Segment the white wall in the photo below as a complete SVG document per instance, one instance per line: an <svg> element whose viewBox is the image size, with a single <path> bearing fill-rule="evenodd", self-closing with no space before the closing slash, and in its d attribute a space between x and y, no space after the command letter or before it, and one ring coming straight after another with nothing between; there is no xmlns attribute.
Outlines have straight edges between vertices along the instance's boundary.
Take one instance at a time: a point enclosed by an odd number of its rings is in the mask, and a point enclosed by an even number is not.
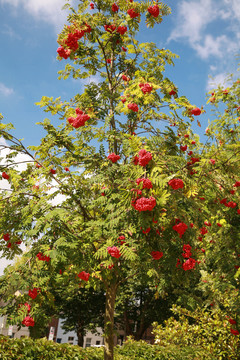
<svg viewBox="0 0 240 360"><path fill-rule="evenodd" d="M65 334L64 335L64 331L61 326L63 321L62 319L59 319L58 328L57 330L56 341L58 341L58 339L61 339L61 343L72 343L73 345L77 345L77 336L76 332L72 331L70 331ZM104 340L102 334L102 332L100 328L97 328L98 333L100 333L100 335L97 335L90 332L87 332L86 336L84 338L84 342L83 347L97 345L97 344L102 345L104 344ZM91 339L91 341L88 340Z"/></svg>

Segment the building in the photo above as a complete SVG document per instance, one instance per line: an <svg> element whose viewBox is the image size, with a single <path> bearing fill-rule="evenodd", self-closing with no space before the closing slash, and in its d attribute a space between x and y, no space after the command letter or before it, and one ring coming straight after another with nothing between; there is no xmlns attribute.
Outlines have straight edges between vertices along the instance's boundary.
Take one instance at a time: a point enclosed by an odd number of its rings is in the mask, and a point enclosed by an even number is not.
<svg viewBox="0 0 240 360"><path fill-rule="evenodd" d="M56 334L56 338L54 340L58 343L69 343L77 346L78 342L77 333L74 331L70 331L66 333L64 333L64 331L61 326L63 321L62 319L59 319L58 326ZM99 328L97 328L97 333L95 333L87 332L86 336L84 338L84 342L83 347L98 346L103 346L104 344L104 340L102 330Z"/></svg>
<svg viewBox="0 0 240 360"><path fill-rule="evenodd" d="M6 316L2 316L1 318L0 316L0 334L6 336L8 336L12 338L18 338L27 337L29 336L29 332L28 327L21 327L18 331L18 326L16 325L7 326L6 323Z"/></svg>

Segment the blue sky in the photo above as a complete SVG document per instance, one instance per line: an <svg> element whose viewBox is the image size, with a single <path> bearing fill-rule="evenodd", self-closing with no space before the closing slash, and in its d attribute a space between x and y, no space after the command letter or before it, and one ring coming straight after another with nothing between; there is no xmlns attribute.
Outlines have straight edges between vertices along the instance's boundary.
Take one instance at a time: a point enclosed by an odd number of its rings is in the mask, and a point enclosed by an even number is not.
<svg viewBox="0 0 240 360"><path fill-rule="evenodd" d="M43 95L56 97L60 96L64 99L68 99L73 95L81 90L81 82L70 80L66 81L57 79L57 71L63 68L65 61L56 61L57 35L66 20L66 13L61 10L64 0L0 0L0 21L1 25L0 34L1 47L0 66L0 112L4 115L5 121L13 123L16 128L16 136L25 139L25 145L37 144L43 135L43 131L35 123L42 120L46 115L43 111L34 105ZM240 7L239 0L168 0L164 2L172 8L172 14L164 19L162 24L157 26L152 30L148 30L142 23L140 39L144 42L149 40L154 42L160 47L164 47L179 55L180 59L175 61L176 65L167 69L168 76L175 82L179 89L179 94L187 96L191 102L199 107L204 104L206 91L210 90L210 82L209 75L214 76L216 83L222 82L228 73L236 72L237 66L236 56L240 47ZM207 127L208 112L204 119Z"/></svg>
<svg viewBox="0 0 240 360"><path fill-rule="evenodd" d="M0 44L0 111L4 116L6 122L12 122L16 128L15 135L19 138L24 138L24 145L37 145L44 134L41 128L34 124L44 119L46 115L43 110L34 105L43 96L61 97L67 100L82 89L83 82L70 80L65 81L57 79L57 71L63 68L66 61L56 61L56 52L58 45L56 41L58 34L66 20L66 13L60 9L66 0L0 0ZM180 95L186 95L192 103L199 107L205 104L205 93L210 90L212 80L209 79L209 75L215 77L215 83L222 83L226 77L228 73L235 73L238 66L236 56L239 52L240 44L240 5L238 0L168 0L164 1L172 8L172 14L164 19L163 23L150 30L143 23L141 27L140 41L144 42L151 41L156 43L160 48L164 47L179 55L180 59L175 61L175 67L167 67L167 76L178 86ZM207 126L210 110L206 108L207 113L202 116L202 132ZM1 259L0 272L8 262Z"/></svg>
<svg viewBox="0 0 240 360"><path fill-rule="evenodd" d="M33 104L45 96L61 97L66 100L82 89L82 82L70 80L66 81L57 79L57 71L64 67L65 60L60 62L56 60L57 35L66 20L66 13L61 10L64 0L0 0L0 21L1 25L0 34L1 45L0 68L0 111L4 116L6 122L12 122L16 128L16 136L25 139L25 145L38 144L44 132L34 124L47 116L43 111ZM141 27L140 41L153 41L160 47L168 48L181 57L175 61L175 67L169 67L166 72L179 88L179 94L187 96L192 103L199 107L204 104L206 91L210 90L210 82L209 75L214 76L216 83L222 82L228 73L236 72L237 66L236 56L240 47L240 9L239 0L168 0L164 1L172 8L172 14L164 19L163 23L157 26L152 30L146 29L144 22ZM203 114L206 127L210 113Z"/></svg>

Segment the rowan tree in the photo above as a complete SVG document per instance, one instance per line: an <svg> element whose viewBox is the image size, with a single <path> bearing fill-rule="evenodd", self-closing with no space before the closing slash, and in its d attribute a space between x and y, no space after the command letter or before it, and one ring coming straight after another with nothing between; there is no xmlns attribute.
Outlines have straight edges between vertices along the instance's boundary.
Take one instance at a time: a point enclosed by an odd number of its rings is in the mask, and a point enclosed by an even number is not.
<svg viewBox="0 0 240 360"><path fill-rule="evenodd" d="M164 16L170 14L170 8L163 3L120 1L116 4L108 0L94 2L94 6L83 0L79 4L77 9L70 8L68 23L58 37L58 59L67 62L64 70L60 71L60 78L84 79L97 74L99 81L84 86L84 91L68 101L44 97L38 104L49 114L58 116L60 124L56 126L47 118L40 125L47 131L39 146L24 147L23 143L12 135L12 124L2 125L0 131L7 144L1 147L9 150L1 169L7 188L1 192L1 224L3 255L10 257L19 252L18 242L22 241L32 246L33 263L41 261L48 272L45 278L41 276L41 269L34 285L29 278L29 289L38 288L38 295L47 290L47 281L61 269L66 279L66 287L73 283L104 290L106 298L105 319L105 360L113 360L114 309L117 295L124 283L138 276L139 270L147 275L150 288L161 294L169 284L183 284L191 290L191 283L200 281L206 253L206 239L218 235L216 224L209 226L210 221L226 213L217 200L223 196L218 182L230 185L231 176L238 181L233 164L222 174L222 169L233 159L238 160L238 145L232 143L238 140L237 114L235 110L224 117L237 129L228 133L229 140L220 146L222 131L230 125L225 124L219 133L210 132L213 136L207 144L201 144L199 136L191 131L191 123L202 116L205 111L200 105L191 105L185 96L179 96L180 92L171 80L164 76L165 65L172 65L176 56L168 50L160 49L153 43L141 43L136 39L141 19L145 15L146 30L162 22ZM17 168L16 154L28 155L27 167L23 170ZM239 100L239 86L234 84L230 91ZM37 317L32 299L32 312ZM213 163L217 155L219 164ZM29 298L26 292L22 299Z"/></svg>

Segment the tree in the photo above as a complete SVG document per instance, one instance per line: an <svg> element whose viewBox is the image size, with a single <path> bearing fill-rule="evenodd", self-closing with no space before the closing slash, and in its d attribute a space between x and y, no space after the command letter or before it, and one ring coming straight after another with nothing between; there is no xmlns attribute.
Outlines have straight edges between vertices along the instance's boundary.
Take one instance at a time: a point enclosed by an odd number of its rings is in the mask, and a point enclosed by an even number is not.
<svg viewBox="0 0 240 360"><path fill-rule="evenodd" d="M7 314L13 318L12 323L17 320L22 320L22 316L28 315L29 311L28 307L23 305L26 298L25 294L19 292L19 289L28 289L29 280L32 284L37 281L37 276L41 276L42 281L46 280L47 284L47 291L40 294L34 299L35 307L41 307L41 313L38 311L37 321L34 326L29 328L31 337L35 338L48 336L48 325L51 317L61 318L62 322L62 328L67 331L75 331L78 338L78 345L83 347L83 339L87 330L96 332L97 327L103 328L104 306L104 293L95 291L91 288L80 288L78 283L72 284L68 283L69 278L62 273L61 268L59 274L49 276L49 268L41 265L41 260L35 265L31 264L33 258L30 251L25 253L13 266L9 266L0 280L0 295L1 299L6 301L1 310L4 315ZM62 283L55 281L61 277Z"/></svg>
<svg viewBox="0 0 240 360"><path fill-rule="evenodd" d="M79 290L73 297L71 294L64 298L61 291L61 295L55 298L56 301L59 307L60 305L61 317L63 320L62 326L63 330L68 331L75 331L77 335L78 339L78 345L83 347L84 337L86 335L86 331L89 330L93 332L97 332L97 327L103 328L104 311L105 299L103 292L94 292L92 288L88 289L84 288Z"/></svg>
<svg viewBox="0 0 240 360"><path fill-rule="evenodd" d="M193 105L183 96L178 96L178 89L164 74L166 64L173 64L174 55L168 50L158 49L154 43L139 43L136 39L141 16L146 14L146 26L153 26L161 22L164 16L171 12L167 5L147 2L131 3L120 0L117 5L108 0L95 2L89 11L89 1L81 0L77 10L70 8L69 23L59 36L58 60L69 59L74 65L67 64L59 77L81 79L98 74L99 82L86 85L82 94L78 94L69 101L44 97L39 104L48 113L59 116L60 124L55 127L48 118L41 123L46 133L39 146L25 148L23 143L12 135L12 125L1 124L0 132L8 144L1 147L9 150L5 164L1 166L2 174L10 188L1 191L1 213L0 226L2 234L3 256L13 257L18 251L19 239L32 246L33 263L39 264L39 256L44 266L39 268L38 276L34 282L29 281L30 290L37 288L40 299L47 290L53 276L62 287L62 279L58 273L61 268L67 279L66 287L79 281L81 285L105 291L105 360L113 360L113 336L115 303L122 286L138 275L139 271L146 274L150 288L161 294L168 285L183 284L190 289L192 281L197 282L201 279L201 267L205 256L198 239L200 235L204 244L210 235L218 236L217 228L207 225L210 216L216 218L225 214L225 210L214 200L222 195L217 182L223 181L229 184L235 170L232 165L222 176L222 168L233 158L238 160L238 148L227 144L222 147L212 139L203 146L191 129L191 122L205 111ZM28 155L27 169L20 171L16 166L16 154ZM32 313L36 319L39 310L32 300ZM220 164L216 167L212 161L218 155ZM231 91L239 95L239 90L233 86ZM228 121L236 120L236 112ZM233 140L238 139L237 129Z"/></svg>
<svg viewBox="0 0 240 360"><path fill-rule="evenodd" d="M144 334L151 326L153 322L157 320L159 323L163 323L163 321L168 319L172 314L170 309L177 299L169 289L165 289L165 295L163 292L161 295L156 292L156 289L149 289L147 281L145 284L142 278L141 281L138 273L138 278L133 279L123 286L121 288L121 294L118 295L116 306L116 322L119 328L124 330L125 337L132 336L137 341L144 338Z"/></svg>

